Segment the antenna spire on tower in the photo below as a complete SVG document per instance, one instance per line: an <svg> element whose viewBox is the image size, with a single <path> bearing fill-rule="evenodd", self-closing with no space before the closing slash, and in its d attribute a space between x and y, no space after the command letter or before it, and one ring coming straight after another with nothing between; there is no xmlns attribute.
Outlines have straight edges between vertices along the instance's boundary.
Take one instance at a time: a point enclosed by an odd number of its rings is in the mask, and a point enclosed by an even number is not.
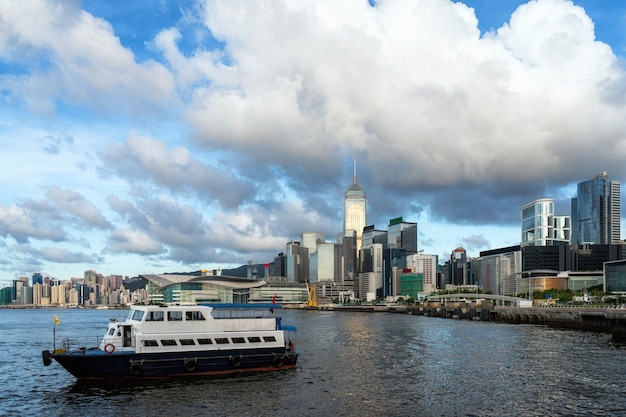
<svg viewBox="0 0 626 417"><path fill-rule="evenodd" d="M353 184L357 184L357 180L356 163L356 158L354 158L353 167L354 165L353 172L354 170L353 177Z"/></svg>

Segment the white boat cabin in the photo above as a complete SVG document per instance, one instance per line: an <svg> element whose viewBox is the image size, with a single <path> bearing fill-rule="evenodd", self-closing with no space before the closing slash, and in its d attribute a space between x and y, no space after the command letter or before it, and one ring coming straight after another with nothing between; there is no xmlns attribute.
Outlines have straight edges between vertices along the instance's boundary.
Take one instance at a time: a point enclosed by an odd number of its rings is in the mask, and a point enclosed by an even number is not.
<svg viewBox="0 0 626 417"><path fill-rule="evenodd" d="M121 322L111 319L106 332L100 345L100 349L108 353L118 352L153 353L181 351L249 349L285 347L289 350L294 350L295 334L287 339L280 325L280 320L275 317L273 308L251 306L244 308L217 308L199 305L181 306L133 306L125 320Z"/></svg>

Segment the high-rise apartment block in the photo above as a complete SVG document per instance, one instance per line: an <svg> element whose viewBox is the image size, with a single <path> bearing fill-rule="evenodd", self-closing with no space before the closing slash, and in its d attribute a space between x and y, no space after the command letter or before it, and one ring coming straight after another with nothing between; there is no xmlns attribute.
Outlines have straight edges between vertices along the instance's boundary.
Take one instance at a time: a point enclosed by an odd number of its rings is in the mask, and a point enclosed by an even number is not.
<svg viewBox="0 0 626 417"><path fill-rule="evenodd" d="M577 196L571 200L571 209L572 231L571 241L572 245L593 244L617 244L621 243L620 228L621 204L620 181L610 181L607 172L602 172L592 179L579 183L577 187Z"/></svg>

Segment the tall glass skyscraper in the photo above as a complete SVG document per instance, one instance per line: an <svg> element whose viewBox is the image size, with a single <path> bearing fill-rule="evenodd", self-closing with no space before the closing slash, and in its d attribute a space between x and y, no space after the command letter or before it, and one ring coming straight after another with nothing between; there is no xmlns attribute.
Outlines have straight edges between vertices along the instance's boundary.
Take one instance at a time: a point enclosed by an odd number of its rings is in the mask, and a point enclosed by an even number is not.
<svg viewBox="0 0 626 417"><path fill-rule="evenodd" d="M608 173L602 172L590 180L579 183L577 187L577 196L571 200L572 237L571 241L573 245L588 244L619 244L621 240L620 231L621 202L620 181L609 181Z"/></svg>
<svg viewBox="0 0 626 417"><path fill-rule="evenodd" d="M363 230L367 223L366 195L363 189L357 184L356 165L356 160L354 166L353 182L345 192L344 207L344 233L348 230L355 230L357 239L356 246L357 254L361 247Z"/></svg>

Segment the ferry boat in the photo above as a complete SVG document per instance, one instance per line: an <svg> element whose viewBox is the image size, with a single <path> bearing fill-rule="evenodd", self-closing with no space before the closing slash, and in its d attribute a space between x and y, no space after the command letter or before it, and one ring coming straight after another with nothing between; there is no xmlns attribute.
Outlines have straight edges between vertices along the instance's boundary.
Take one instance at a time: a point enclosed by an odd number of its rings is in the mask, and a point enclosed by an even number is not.
<svg viewBox="0 0 626 417"><path fill-rule="evenodd" d="M298 356L296 349L296 327L282 325L281 318L275 315L280 306L276 304L214 304L210 305L132 306L126 319L122 321L111 319L99 346L88 347L78 345L70 340L63 340L59 349L55 346L52 352L46 350L42 351L43 364L48 367L54 359L69 372L79 379L140 379L173 377L222 375L259 372L295 368Z"/></svg>

